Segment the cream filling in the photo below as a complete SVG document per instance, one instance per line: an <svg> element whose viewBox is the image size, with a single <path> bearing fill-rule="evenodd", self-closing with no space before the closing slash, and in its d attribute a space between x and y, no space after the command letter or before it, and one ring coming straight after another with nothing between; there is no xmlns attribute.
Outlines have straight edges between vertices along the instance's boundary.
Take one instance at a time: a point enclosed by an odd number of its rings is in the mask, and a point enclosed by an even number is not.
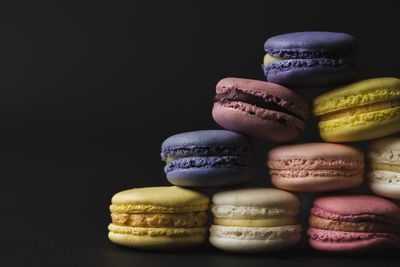
<svg viewBox="0 0 400 267"><path fill-rule="evenodd" d="M232 219L241 219L245 218L258 219L269 219L272 217L293 217L297 215L299 211L298 207L290 209L288 208L278 208L256 207L241 207L225 205L211 205L211 211L215 218Z"/></svg>
<svg viewBox="0 0 400 267"><path fill-rule="evenodd" d="M215 225L230 226L234 226L255 227L272 227L289 225L293 225L297 223L297 219L295 218L280 218L258 219L234 219L218 218L214 218L213 222Z"/></svg>
<svg viewBox="0 0 400 267"><path fill-rule="evenodd" d="M263 59L263 64L266 65L271 63L273 62L286 60L284 58L276 57L272 56L268 54L265 54L264 58Z"/></svg>

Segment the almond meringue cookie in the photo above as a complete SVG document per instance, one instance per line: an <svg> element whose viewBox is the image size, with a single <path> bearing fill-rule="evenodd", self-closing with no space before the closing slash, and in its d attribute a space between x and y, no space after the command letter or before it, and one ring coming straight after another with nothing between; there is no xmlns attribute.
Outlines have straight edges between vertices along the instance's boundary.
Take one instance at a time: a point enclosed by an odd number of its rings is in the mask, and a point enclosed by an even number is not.
<svg viewBox="0 0 400 267"><path fill-rule="evenodd" d="M391 138L385 138L374 141L371 145L368 157L370 164L370 170L368 173L368 184L371 190L376 194L385 197L396 199L400 199L400 137L393 137Z"/></svg>
<svg viewBox="0 0 400 267"><path fill-rule="evenodd" d="M214 217L213 224L210 229L210 243L217 248L228 252L247 253L258 253L271 251L288 248L297 244L301 239L301 233L302 229L297 220L297 216L300 210L301 202L299 198L293 194L285 191L271 188L246 188L216 193L213 197L211 210Z"/></svg>
<svg viewBox="0 0 400 267"><path fill-rule="evenodd" d="M154 187L136 188L120 192L114 195L110 207L112 223L108 227L109 232L108 236L111 241L120 245L144 249L160 249L186 247L197 245L206 240L207 230L206 226L209 198L203 194L187 189L174 186L170 187Z"/></svg>

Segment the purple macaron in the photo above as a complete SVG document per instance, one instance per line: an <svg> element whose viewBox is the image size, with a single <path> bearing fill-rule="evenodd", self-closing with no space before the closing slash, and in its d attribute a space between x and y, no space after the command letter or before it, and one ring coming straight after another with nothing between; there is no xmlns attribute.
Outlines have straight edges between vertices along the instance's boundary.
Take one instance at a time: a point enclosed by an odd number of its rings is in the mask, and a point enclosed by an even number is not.
<svg viewBox="0 0 400 267"><path fill-rule="evenodd" d="M266 53L262 67L267 81L293 87L318 87L341 84L354 80L356 73L355 55L357 51L358 43L354 37L346 33L328 32L297 32L279 35L270 38L265 42L264 47Z"/></svg>
<svg viewBox="0 0 400 267"><path fill-rule="evenodd" d="M244 183L256 176L256 171L254 153L254 147L252 141L245 136L235 132L223 130L203 130L176 134L166 139L162 144L161 159L166 162L165 171L168 181L175 185L189 187L208 187L234 185Z"/></svg>

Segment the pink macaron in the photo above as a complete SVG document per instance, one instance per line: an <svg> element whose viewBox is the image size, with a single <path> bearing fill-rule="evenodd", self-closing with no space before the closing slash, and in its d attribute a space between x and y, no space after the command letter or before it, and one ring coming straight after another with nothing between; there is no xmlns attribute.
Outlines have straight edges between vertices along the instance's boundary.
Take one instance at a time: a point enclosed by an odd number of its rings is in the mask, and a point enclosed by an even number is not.
<svg viewBox="0 0 400 267"><path fill-rule="evenodd" d="M225 78L218 82L216 89L216 95L214 99L214 104L212 112L212 116L217 123L226 129L243 133L265 141L285 142L295 139L305 129L305 122L309 113L309 106L305 99L296 93L283 86L271 83L256 80L237 78Z"/></svg>
<svg viewBox="0 0 400 267"><path fill-rule="evenodd" d="M310 229L308 229L309 243L314 249L330 252L343 253L357 253L365 251L400 249L400 235L397 227L400 222L400 207L393 202L377 196L367 195L335 195L331 196L322 196L315 199L309 220Z"/></svg>
<svg viewBox="0 0 400 267"><path fill-rule="evenodd" d="M321 192L348 189L356 187L362 184L364 172L364 157L362 152L352 147L340 144L326 143L307 143L300 144L281 146L275 148L269 151L267 158L267 164L272 179L272 183L278 188L290 191L307 192Z"/></svg>

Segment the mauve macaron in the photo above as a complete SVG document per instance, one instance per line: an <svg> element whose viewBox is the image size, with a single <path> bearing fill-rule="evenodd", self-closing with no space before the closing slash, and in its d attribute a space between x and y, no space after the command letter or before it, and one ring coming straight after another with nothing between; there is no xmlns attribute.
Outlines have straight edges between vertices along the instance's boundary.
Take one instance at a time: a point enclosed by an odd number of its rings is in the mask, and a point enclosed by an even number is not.
<svg viewBox="0 0 400 267"><path fill-rule="evenodd" d="M309 113L309 106L305 99L296 93L285 87L275 84L256 80L237 78L225 78L218 82L216 89L216 94L212 114L213 118L218 124L226 129L243 133L265 141L284 142L295 139L305 129L305 122Z"/></svg>
<svg viewBox="0 0 400 267"><path fill-rule="evenodd" d="M362 152L352 147L339 144L327 143L307 143L300 144L281 146L275 148L269 151L268 156L267 163L273 184L278 188L291 191L310 192L319 192L348 189L356 187L362 184L364 172L364 157Z"/></svg>
<svg viewBox="0 0 400 267"><path fill-rule="evenodd" d="M400 249L400 238L398 228L400 221L400 207L393 202L377 196L369 195L334 195L332 196L322 196L315 199L311 214L309 221L310 227L308 230L309 242L312 247L318 250L339 253L358 253L366 251Z"/></svg>

